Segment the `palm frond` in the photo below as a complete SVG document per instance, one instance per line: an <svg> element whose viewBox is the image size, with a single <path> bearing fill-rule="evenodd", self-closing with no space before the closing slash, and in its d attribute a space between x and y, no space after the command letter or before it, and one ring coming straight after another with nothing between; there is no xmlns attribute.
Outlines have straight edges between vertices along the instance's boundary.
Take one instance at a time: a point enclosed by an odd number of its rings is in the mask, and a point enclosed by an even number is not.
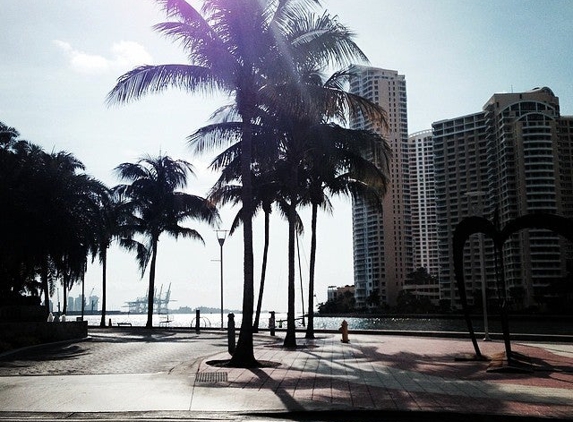
<svg viewBox="0 0 573 422"><path fill-rule="evenodd" d="M207 223L212 225L219 222L219 214L214 204L202 197L181 192L174 192L172 205L175 218L178 221L187 218L189 218Z"/></svg>
<svg viewBox="0 0 573 422"><path fill-rule="evenodd" d="M189 238L200 242L203 244L205 244L203 237L196 230L175 224L171 225L165 227L165 231L170 235L176 239L180 237Z"/></svg>
<svg viewBox="0 0 573 422"><path fill-rule="evenodd" d="M138 263L139 268L141 272L141 278L144 274L151 257L151 249L150 244L146 245L131 238L122 238L119 242L121 247L122 247L130 252L136 252L136 260Z"/></svg>
<svg viewBox="0 0 573 422"><path fill-rule="evenodd" d="M205 126L199 129L186 138L189 146L193 152L201 153L207 150L211 150L219 148L225 145L233 145L240 141L242 136L242 123L238 122L224 122L220 123L216 123Z"/></svg>
<svg viewBox="0 0 573 422"><path fill-rule="evenodd" d="M165 65L142 65L130 71L119 77L114 88L108 93L106 101L108 105L119 103L127 103L139 99L148 94L153 94L162 92L169 88L177 88L189 92L200 92L206 94L216 91L225 91L226 87L225 82L217 77L210 69L202 66L189 65L183 64L169 64Z"/></svg>

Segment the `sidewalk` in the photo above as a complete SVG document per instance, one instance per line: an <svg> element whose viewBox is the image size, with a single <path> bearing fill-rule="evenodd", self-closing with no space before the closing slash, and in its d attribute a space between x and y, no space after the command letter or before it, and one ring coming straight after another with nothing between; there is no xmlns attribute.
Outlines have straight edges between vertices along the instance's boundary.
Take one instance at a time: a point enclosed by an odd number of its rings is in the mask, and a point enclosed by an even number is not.
<svg viewBox="0 0 573 422"><path fill-rule="evenodd" d="M259 360L279 363L275 367L244 369L212 366L208 362L228 359L230 355L225 351L193 364L175 361L168 372L142 373L113 373L102 375L76 375L0 376L0 420L40 419L47 414L56 419L75 417L84 420L94 416L118 420L138 418L142 420L173 418L210 420L208 415L217 415L216 419L226 419L249 420L245 415L265 414L290 412L288 417L297 418L297 412L315 412L313 420L348 420L348 414L355 420L379 420L380 415L394 415L392 420L405 420L396 415L411 415L411 419L421 411L430 421L433 416L453 414L573 419L573 345L512 342L512 349L528 362L531 373L487 372L489 362L473 361L455 361L457 356L471 354L473 350L470 340L377 335L350 335L350 343L342 343L338 335L317 332L317 339L309 341L298 338L298 350L283 350L281 339L256 346L255 355ZM504 351L503 342L479 342L483 355L495 356Z"/></svg>
<svg viewBox="0 0 573 422"><path fill-rule="evenodd" d="M351 335L351 343L344 345L337 336L319 334L319 338L294 351L283 350L279 345L260 348L256 355L259 360L281 362L279 368L243 369L216 368L205 362L201 364L194 384L195 388L191 410L227 411L242 411L265 410L270 411L372 410L446 412L562 418L573 418L573 345L535 344L514 343L512 350L528 357L533 373L487 372L489 362L455 361L456 356L473 353L471 342L467 340L368 335ZM494 355L504 351L503 342L480 343L483 355ZM226 359L229 355L222 354L212 359Z"/></svg>

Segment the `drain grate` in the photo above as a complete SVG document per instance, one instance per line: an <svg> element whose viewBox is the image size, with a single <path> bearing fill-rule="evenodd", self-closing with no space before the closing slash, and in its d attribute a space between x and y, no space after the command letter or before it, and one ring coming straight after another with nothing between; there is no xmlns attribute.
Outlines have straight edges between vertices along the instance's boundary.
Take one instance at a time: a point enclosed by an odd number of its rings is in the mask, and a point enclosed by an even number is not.
<svg viewBox="0 0 573 422"><path fill-rule="evenodd" d="M196 375L196 382L212 383L221 382L227 382L228 378L228 373L226 372L201 372Z"/></svg>

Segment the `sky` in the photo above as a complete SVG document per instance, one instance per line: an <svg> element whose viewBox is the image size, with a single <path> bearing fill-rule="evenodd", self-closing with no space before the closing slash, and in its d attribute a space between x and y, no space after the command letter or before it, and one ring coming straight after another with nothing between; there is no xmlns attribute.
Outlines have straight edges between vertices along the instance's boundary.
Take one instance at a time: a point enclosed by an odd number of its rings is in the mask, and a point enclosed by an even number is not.
<svg viewBox="0 0 573 422"><path fill-rule="evenodd" d="M207 123L211 113L229 100L220 96L196 96L172 90L125 105L109 107L104 100L120 75L141 64L185 63L185 57L177 45L153 31L152 26L167 19L154 0L3 0L0 33L0 121L19 130L21 138L39 144L47 151L70 151L86 165L86 172L111 186L119 183L112 170L122 162L134 162L143 155L165 154L192 162L197 177L191 179L187 191L204 197L218 176L206 169L214 154L192 155L184 138ZM493 93L526 91L539 86L549 86L560 99L562 115L573 115L573 4L568 0L537 1L533 0L323 0L323 7L354 31L356 41L368 57L372 66L395 70L404 75L407 83L409 134L432 128L431 123L480 111ZM213 228L193 222L186 223L200 232L206 243L160 238L156 284L165 290L171 285L172 308L220 305L219 245ZM319 214L315 302L326 302L327 287L353 284L351 203L348 198L334 198L334 214ZM146 295L147 272L142 279L133 255L113 246L108 265L108 309L123 309L125 302ZM272 218L269 264L263 308L280 312L286 310L287 284L287 224L276 215ZM242 308L242 236L240 230L224 242L224 308ZM308 229L300 241L301 267L305 296L307 291L310 242L310 212L300 211ZM97 262L89 265L85 283L85 293L101 296L101 268ZM257 290L263 238L263 216L255 219L255 286ZM237 209L221 209L221 229L228 229ZM76 285L70 294L77 297L82 289ZM301 307L300 286L297 291L298 313Z"/></svg>

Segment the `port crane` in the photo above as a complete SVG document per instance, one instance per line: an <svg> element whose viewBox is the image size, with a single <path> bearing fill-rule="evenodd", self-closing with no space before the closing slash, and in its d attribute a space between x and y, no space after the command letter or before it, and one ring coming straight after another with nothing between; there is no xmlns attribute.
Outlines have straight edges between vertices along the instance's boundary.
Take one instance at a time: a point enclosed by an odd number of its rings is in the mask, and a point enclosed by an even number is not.
<svg viewBox="0 0 573 422"><path fill-rule="evenodd" d="M158 295L156 287L154 293L154 313L161 314L168 314L168 304L173 301L171 298L171 282L164 296L163 291L163 284L160 288ZM149 290L144 297L140 297L133 301L126 302L126 306L129 308L129 312L138 314L147 313L148 307L148 298Z"/></svg>

